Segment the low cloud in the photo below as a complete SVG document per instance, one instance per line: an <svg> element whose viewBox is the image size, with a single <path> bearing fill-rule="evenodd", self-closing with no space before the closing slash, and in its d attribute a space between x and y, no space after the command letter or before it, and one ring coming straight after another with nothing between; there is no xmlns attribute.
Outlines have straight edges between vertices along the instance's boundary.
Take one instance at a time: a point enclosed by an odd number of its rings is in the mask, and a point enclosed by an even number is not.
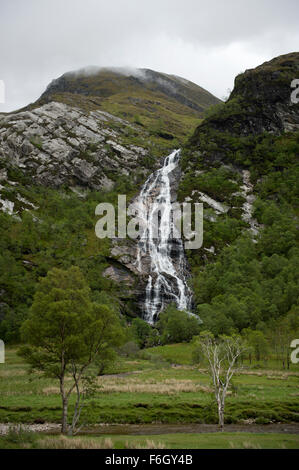
<svg viewBox="0 0 299 470"><path fill-rule="evenodd" d="M282 3L268 0L254 0L250 2L205 0L143 0L111 0L107 2L100 0L12 0L0 2L0 80L5 80L6 102L0 105L0 111L8 111L25 105L37 99L52 79L59 77L67 71L81 69L81 73L93 73L101 67L116 67L126 74L143 78L139 68L147 68L179 76L199 84L220 98L227 94L227 89L232 88L235 75L244 69L253 67L278 55L298 50L299 42L298 22L299 6L297 0L286 0ZM91 69L87 64L96 64Z"/></svg>

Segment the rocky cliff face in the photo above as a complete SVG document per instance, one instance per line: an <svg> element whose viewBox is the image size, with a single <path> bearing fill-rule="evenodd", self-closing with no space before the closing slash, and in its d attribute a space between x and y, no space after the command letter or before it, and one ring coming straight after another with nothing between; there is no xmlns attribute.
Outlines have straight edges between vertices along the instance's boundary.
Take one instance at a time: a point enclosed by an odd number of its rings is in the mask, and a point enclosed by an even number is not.
<svg viewBox="0 0 299 470"><path fill-rule="evenodd" d="M239 100L246 112L242 117L239 128L241 135L257 134L263 132L271 132L277 134L284 132L296 132L299 128L298 106L291 102L290 96L292 91L291 82L299 76L299 53L291 53L274 59L244 73L236 77L234 89L230 97L229 103L234 100Z"/></svg>
<svg viewBox="0 0 299 470"><path fill-rule="evenodd" d="M243 136L255 135L268 132L278 135L284 132L296 132L299 128L298 105L291 102L291 82L299 76L299 53L293 53L280 56L253 69L248 70L236 77L234 88L226 104L219 105L203 124L197 128L190 141L192 145L196 146L205 128L215 129L219 132L228 132L232 135Z"/></svg>
<svg viewBox="0 0 299 470"><path fill-rule="evenodd" d="M274 59L237 76L234 88L227 102L217 105L211 109L207 118L196 129L184 149L183 165L184 175L180 184L180 199L204 203L205 211L205 227L204 248L198 256L198 263L213 259L214 255L248 229L255 238L262 227L253 216L254 204L263 183L272 171L280 172L285 177L293 160L299 128L299 104L291 103L291 82L299 76L299 53L291 53ZM226 225L228 233L222 232Z"/></svg>
<svg viewBox="0 0 299 470"><path fill-rule="evenodd" d="M181 117L186 121L184 125L187 129L189 120L197 119L205 107L220 101L202 88L184 79L144 69L129 72L122 69L107 70L98 68L68 73L52 82L37 102L17 112L6 114L0 114L0 165L2 169L2 181L6 182L5 171L9 168L15 168L31 180L31 184L40 184L57 188L82 186L94 190L107 190L112 189L117 179L125 175L135 182L142 180L151 171L158 167L160 159L178 143L172 134L163 131L162 114L167 112L167 127L176 122ZM152 127L152 119L157 122L156 127Z"/></svg>
<svg viewBox="0 0 299 470"><path fill-rule="evenodd" d="M64 185L69 187L78 185L97 190L112 188L117 177L130 174L134 181L137 171L145 174L148 170L144 166L145 158L148 154L148 149L132 144L123 145L126 129L138 132L130 123L100 110L85 112L79 108L74 108L62 103L51 102L40 107L29 110L0 117L0 160L2 164L18 168L28 176L32 177L32 184L40 184L58 188Z"/></svg>

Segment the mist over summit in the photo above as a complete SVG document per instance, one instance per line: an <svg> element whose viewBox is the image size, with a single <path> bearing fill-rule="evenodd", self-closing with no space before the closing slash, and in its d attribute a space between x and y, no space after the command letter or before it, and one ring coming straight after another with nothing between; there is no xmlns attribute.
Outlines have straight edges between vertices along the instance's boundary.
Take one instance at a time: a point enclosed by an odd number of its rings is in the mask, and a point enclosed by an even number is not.
<svg viewBox="0 0 299 470"><path fill-rule="evenodd" d="M68 72L51 82L38 101L47 102L51 99L53 95L69 93L87 96L94 96L103 100L113 95L124 94L149 93L153 98L166 97L172 99L181 104L197 112L202 115L205 109L212 104L216 104L220 100L203 88L193 82L177 76L159 72L145 68L119 67L105 67L89 66L81 69Z"/></svg>

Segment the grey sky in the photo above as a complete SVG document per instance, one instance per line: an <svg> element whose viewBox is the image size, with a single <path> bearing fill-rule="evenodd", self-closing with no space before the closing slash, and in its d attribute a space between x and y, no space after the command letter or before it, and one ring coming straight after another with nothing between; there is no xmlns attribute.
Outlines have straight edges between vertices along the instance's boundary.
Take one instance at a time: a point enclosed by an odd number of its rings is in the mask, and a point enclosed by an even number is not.
<svg viewBox="0 0 299 470"><path fill-rule="evenodd" d="M299 2L295 0L285 0L281 2L270 0L105 0L0 0L0 79L4 80L6 89L6 103L0 105L0 111L8 111L21 107L37 99L49 82L67 71L90 65L144 67L167 73L176 74L193 81L221 98L227 94L227 89L232 88L235 75L241 71L255 66L278 55L299 50Z"/></svg>

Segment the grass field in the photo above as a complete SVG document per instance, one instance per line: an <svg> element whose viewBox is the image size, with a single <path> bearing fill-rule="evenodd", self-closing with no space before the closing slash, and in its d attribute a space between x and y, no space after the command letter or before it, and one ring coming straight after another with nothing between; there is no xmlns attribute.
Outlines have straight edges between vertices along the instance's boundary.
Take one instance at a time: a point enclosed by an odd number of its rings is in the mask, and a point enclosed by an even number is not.
<svg viewBox="0 0 299 470"><path fill-rule="evenodd" d="M12 432L5 437L0 437L0 448L32 448L61 449L65 448L84 449L108 448L115 449L161 448L170 449L299 449L299 436L292 434L279 434L273 433L269 434L235 433L176 434L148 435L141 436L109 435L104 435L100 437L90 437L84 436L70 438L63 436L47 436L39 434L24 432L18 435Z"/></svg>
<svg viewBox="0 0 299 470"><path fill-rule="evenodd" d="M217 423L217 413L210 381L207 371L190 365L191 345L172 345L147 350L147 359L133 359L120 358L109 374L98 378L98 391L83 410L83 421L89 424L110 423ZM261 424L280 422L299 422L298 388L299 374L294 367L290 371L248 368L235 376L226 402L226 423L239 423L254 422ZM29 376L27 366L17 355L15 349L9 348L6 353L6 363L0 365L0 422L22 423L59 422L61 415L61 404L58 385L54 380L45 378L39 375Z"/></svg>

